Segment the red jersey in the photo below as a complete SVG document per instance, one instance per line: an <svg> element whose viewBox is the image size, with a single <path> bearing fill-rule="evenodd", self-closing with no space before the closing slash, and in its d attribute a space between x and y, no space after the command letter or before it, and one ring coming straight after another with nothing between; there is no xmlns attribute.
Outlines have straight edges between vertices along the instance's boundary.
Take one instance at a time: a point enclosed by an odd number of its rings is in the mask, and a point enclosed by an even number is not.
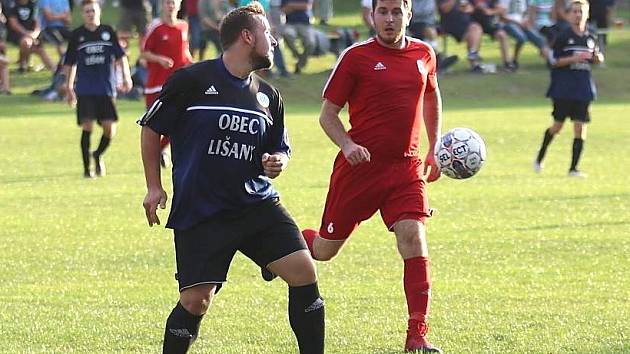
<svg viewBox="0 0 630 354"><path fill-rule="evenodd" d="M155 54L165 56L170 58L174 61L174 65L170 68L165 68L156 62L148 62L147 66L148 74L147 81L145 85L145 94L157 93L161 91L163 85L171 74L176 70L191 63L188 51L189 46L188 35L188 24L184 21L179 20L172 25L165 24L162 20L158 18L153 21L148 29L141 46L141 51L149 51Z"/></svg>
<svg viewBox="0 0 630 354"><path fill-rule="evenodd" d="M406 36L406 46L401 49L393 49L382 46L373 38L350 47L342 53L323 91L324 98L341 107L348 103L351 128L348 133L354 142L367 148L373 158L392 159L407 157L414 157L418 155L420 135L423 123L423 100L425 92L431 92L437 89L435 53L427 43Z"/></svg>

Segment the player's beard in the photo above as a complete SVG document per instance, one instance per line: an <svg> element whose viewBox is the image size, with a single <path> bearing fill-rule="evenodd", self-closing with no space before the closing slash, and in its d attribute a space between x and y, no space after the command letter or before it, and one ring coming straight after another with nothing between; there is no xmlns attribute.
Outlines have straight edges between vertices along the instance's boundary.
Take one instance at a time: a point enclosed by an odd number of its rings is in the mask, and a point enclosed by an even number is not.
<svg viewBox="0 0 630 354"><path fill-rule="evenodd" d="M252 70L254 71L262 69L269 69L272 67L273 63L271 59L269 54L265 55L260 55L256 50L256 46L254 46L254 50L252 50L252 52L250 56L250 60L252 64Z"/></svg>
<svg viewBox="0 0 630 354"><path fill-rule="evenodd" d="M391 37L387 37L380 35L382 34L377 33L377 35L381 42L386 44L389 45L393 45L397 44L401 42L404 36L401 34Z"/></svg>

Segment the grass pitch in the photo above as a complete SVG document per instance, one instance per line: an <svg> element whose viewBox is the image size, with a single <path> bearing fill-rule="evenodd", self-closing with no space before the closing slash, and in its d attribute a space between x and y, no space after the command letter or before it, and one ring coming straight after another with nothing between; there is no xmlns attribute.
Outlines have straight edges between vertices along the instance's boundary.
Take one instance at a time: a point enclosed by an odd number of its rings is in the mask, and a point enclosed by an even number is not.
<svg viewBox="0 0 630 354"><path fill-rule="evenodd" d="M474 76L462 73L464 65L440 80L444 98L445 130L461 125L480 132L488 147L488 162L479 174L469 181L443 179L429 186L431 205L440 211L428 224L433 276L433 295L430 339L449 353L629 353L630 245L630 191L627 180L630 171L628 65L625 54L630 50L630 33L612 35L608 68L594 70L602 98L592 106L592 120L581 166L590 178L581 180L567 178L572 136L570 124L551 145L543 174L534 174L530 166L550 117L550 103L543 97L549 74L528 48L520 72L514 75ZM78 136L73 110L60 103L42 103L25 93L48 82L45 73L14 77L15 96L0 96L0 329L0 353L154 353L160 350L164 322L177 297L177 286L173 276L175 264L171 232L160 227L147 228L141 203L145 192L139 152L139 128L133 123L143 110L140 102L120 102L120 130L106 155L109 176L97 180L82 179ZM377 216L361 225L337 260L318 264L321 290L327 305L327 353L401 353L403 346L406 310L402 286L402 266L393 239ZM205 319L193 353L295 353L297 349L286 316L286 287L280 280L265 284L253 264L240 255L233 263L228 280ZM318 226L335 149L317 125L320 91L334 57L314 59L304 77L273 82L283 91L294 155L287 171L276 182L284 202L302 227ZM489 60L497 48L487 43ZM170 176L163 177L170 195ZM91 137L96 145L100 132Z"/></svg>

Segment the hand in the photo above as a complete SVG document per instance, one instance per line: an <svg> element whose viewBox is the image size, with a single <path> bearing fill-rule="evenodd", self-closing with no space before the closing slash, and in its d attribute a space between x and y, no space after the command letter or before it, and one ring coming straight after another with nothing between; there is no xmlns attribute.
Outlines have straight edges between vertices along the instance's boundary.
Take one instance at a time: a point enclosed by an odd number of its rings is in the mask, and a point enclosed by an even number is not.
<svg viewBox="0 0 630 354"><path fill-rule="evenodd" d="M158 60L158 64L162 66L164 68L169 68L173 67L174 63L174 61L170 58L164 56L160 56Z"/></svg>
<svg viewBox="0 0 630 354"><path fill-rule="evenodd" d="M118 84L117 90L123 93L127 93L128 92L132 89L133 85L131 78L123 78L123 82L119 85Z"/></svg>
<svg viewBox="0 0 630 354"><path fill-rule="evenodd" d="M159 204L160 209L165 209L166 206L167 196L166 192L161 188L153 188L148 190L143 202L143 206L145 210L145 214L149 225L151 227L155 224L160 225L160 221L156 212Z"/></svg>
<svg viewBox="0 0 630 354"><path fill-rule="evenodd" d="M431 183L439 179L441 175L440 170L436 162L433 150L430 150L427 154L424 161L424 176L427 182ZM429 170L430 167L430 172Z"/></svg>
<svg viewBox="0 0 630 354"><path fill-rule="evenodd" d="M265 175L270 178L276 178L286 167L288 163L288 158L286 154L280 153L272 154L264 153L262 156L262 164L264 171Z"/></svg>
<svg viewBox="0 0 630 354"><path fill-rule="evenodd" d="M577 54L580 56L582 60L586 61L589 60L593 59L594 53L590 52L581 52Z"/></svg>
<svg viewBox="0 0 630 354"><path fill-rule="evenodd" d="M66 91L66 100L67 102L71 107L75 107L77 103L76 93L75 92L73 87L68 87Z"/></svg>
<svg viewBox="0 0 630 354"><path fill-rule="evenodd" d="M342 146L342 151L346 159L351 166L355 166L361 163L369 162L371 157L369 151L364 147L354 143L354 141Z"/></svg>

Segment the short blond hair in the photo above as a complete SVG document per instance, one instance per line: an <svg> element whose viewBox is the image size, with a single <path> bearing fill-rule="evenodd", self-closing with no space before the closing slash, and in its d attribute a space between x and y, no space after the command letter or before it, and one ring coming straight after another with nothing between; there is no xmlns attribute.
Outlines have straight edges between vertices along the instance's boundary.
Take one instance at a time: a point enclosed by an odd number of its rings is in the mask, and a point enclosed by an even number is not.
<svg viewBox="0 0 630 354"><path fill-rule="evenodd" d="M257 1L253 1L245 6L234 9L227 14L222 21L220 27L220 38L221 44L224 50L228 49L233 44L237 41L242 30L246 29L254 33L256 27L256 23L254 17L258 15L265 17L265 12L263 6Z"/></svg>

